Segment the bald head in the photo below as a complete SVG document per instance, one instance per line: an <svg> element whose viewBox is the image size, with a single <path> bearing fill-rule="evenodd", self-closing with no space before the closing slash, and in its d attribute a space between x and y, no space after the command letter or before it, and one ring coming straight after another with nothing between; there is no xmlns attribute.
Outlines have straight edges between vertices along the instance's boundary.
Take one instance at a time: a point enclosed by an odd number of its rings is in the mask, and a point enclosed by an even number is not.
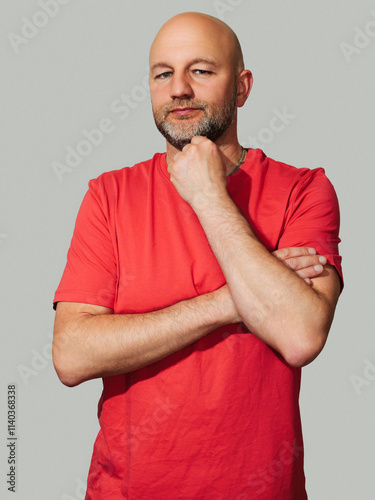
<svg viewBox="0 0 375 500"><path fill-rule="evenodd" d="M230 62L236 75L244 69L244 62L241 47L238 38L232 29L224 22L212 16L200 13L192 12L187 12L175 16L168 20L161 28L154 39L150 52L150 67L154 64L158 57L158 53L168 51L168 47L170 48L180 46L181 50L195 45L198 50L200 46L206 50L212 50L215 56Z"/></svg>

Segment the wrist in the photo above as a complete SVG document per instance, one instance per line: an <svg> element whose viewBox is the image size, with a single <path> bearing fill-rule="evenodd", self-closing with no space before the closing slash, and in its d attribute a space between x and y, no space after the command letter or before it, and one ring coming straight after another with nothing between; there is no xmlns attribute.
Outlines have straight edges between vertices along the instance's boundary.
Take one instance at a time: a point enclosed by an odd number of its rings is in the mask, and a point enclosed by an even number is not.
<svg viewBox="0 0 375 500"><path fill-rule="evenodd" d="M206 298L207 297L210 302L212 308L211 310L212 314L211 319L213 319L216 324L216 327L220 327L229 324L241 322L242 320L237 310L227 284L214 291L207 294Z"/></svg>
<svg viewBox="0 0 375 500"><path fill-rule="evenodd" d="M198 216L201 213L215 212L219 209L223 209L228 203L233 203L226 189L226 185L224 188L219 191L213 188L213 187L206 189L202 192L196 193L192 199L190 204L193 209Z"/></svg>

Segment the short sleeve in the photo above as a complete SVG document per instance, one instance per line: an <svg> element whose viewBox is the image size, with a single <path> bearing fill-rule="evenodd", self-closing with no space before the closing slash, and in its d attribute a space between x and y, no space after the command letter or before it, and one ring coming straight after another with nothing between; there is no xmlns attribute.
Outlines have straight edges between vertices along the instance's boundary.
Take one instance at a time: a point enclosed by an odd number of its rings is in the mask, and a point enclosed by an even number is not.
<svg viewBox="0 0 375 500"><path fill-rule="evenodd" d="M109 223L108 206L105 193L98 180L89 182L89 189L84 198L78 213L73 235L67 257L67 262L61 280L54 297L54 309L58 301L77 302L98 305L113 309L116 295L117 283L117 265L113 242L111 237Z"/></svg>
<svg viewBox="0 0 375 500"><path fill-rule="evenodd" d="M325 174L323 168L319 168L305 172L292 191L285 216L283 233L279 241L278 248L293 246L307 246L315 248L318 253L326 257L328 263L335 267L343 284L343 279L341 263L342 259L339 253L338 246L340 242L339 233L340 217L338 200L333 186Z"/></svg>

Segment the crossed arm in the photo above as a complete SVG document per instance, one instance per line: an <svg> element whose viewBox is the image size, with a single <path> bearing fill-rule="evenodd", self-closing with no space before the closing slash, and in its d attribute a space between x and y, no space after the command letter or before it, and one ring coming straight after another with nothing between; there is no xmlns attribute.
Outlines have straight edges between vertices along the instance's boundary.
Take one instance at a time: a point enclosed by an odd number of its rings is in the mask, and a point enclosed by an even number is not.
<svg viewBox="0 0 375 500"><path fill-rule="evenodd" d="M323 350L332 321L340 290L340 283L338 274L332 266L327 266L311 287L273 256L267 250L256 237L250 226L228 194L226 186L226 170L222 154L218 147L206 138L197 136L180 152L174 156L174 160L169 167L170 178L182 198L190 204L198 217L217 260L223 272L237 310L246 326L262 340L279 352L291 366L302 366L312 361Z"/></svg>
<svg viewBox="0 0 375 500"><path fill-rule="evenodd" d="M60 380L67 386L75 386L86 380L129 372L143 367L166 357L198 340L215 329L223 325L243 321L238 313L227 284L216 291L177 303L161 310L142 314L113 314L113 310L105 307L81 303L61 302L57 304L53 340L53 361ZM325 258L309 252L309 248L287 248L275 251L274 256L304 279L311 283L324 271L320 258L324 262Z"/></svg>
<svg viewBox="0 0 375 500"><path fill-rule="evenodd" d="M171 180L179 193L194 208L228 283L216 291L174 304L164 309L143 314L113 314L111 309L94 305L62 302L57 305L53 344L53 361L61 381L68 386L74 386L86 380L129 372L155 362L191 344L222 325L243 321L252 332L280 353L293 366L302 366L313 360L324 346L333 316L340 288L339 278L334 268L325 265L327 260L306 247L282 249L270 254L256 238L247 222L239 212L227 193L223 165L218 153L207 139L194 138L191 145L178 155L169 169ZM192 164L198 171L198 175L191 175Z"/></svg>

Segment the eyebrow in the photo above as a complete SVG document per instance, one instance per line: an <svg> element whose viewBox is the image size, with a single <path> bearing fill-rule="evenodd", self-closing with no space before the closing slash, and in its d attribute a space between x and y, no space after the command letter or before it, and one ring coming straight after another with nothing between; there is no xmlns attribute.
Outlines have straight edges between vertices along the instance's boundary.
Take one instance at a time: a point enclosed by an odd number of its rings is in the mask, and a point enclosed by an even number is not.
<svg viewBox="0 0 375 500"><path fill-rule="evenodd" d="M200 63L204 63L214 67L219 67L218 63L213 60L204 58L196 58L190 62L189 66ZM155 63L151 68L151 71L154 71L155 69L163 67L164 68L170 68L172 67L169 63L160 61L162 62Z"/></svg>

